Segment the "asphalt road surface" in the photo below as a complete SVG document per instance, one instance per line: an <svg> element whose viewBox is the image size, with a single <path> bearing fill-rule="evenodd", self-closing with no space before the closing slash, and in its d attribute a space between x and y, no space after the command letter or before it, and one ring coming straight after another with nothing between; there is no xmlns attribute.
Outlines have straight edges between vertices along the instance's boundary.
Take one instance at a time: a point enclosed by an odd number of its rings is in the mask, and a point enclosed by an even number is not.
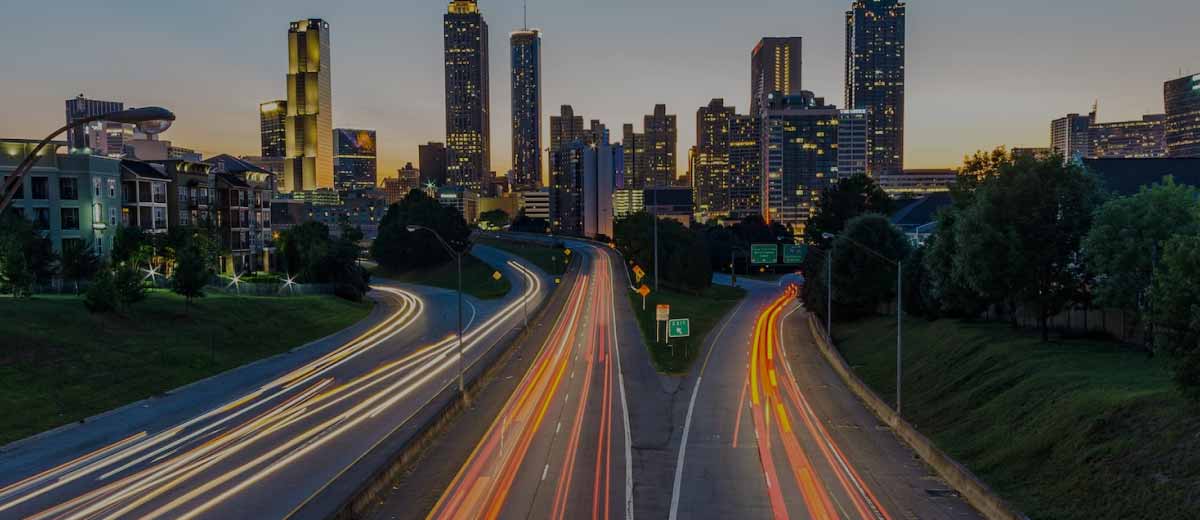
<svg viewBox="0 0 1200 520"><path fill-rule="evenodd" d="M304 510L385 439L411 424L431 400L445 398L444 389L456 384L460 355L455 337L456 301L453 292L379 283L371 294L380 304L365 323L308 348L221 375L157 399L141 402L83 424L10 445L0 457L0 518L282 518ZM548 294L550 285L535 269L498 250L479 246L476 255L499 267L515 288L503 301L470 303L465 320L469 323L462 348L468 370L488 355L503 335L522 325L526 306L533 308Z"/></svg>

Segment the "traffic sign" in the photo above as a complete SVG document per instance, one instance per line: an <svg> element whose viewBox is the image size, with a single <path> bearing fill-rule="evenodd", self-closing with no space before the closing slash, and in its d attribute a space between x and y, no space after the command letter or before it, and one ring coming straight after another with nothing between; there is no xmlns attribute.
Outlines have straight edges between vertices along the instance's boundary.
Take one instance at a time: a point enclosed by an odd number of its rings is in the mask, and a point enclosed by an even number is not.
<svg viewBox="0 0 1200 520"><path fill-rule="evenodd" d="M637 291L643 298L649 295L651 291L647 286L643 284L639 287Z"/></svg>
<svg viewBox="0 0 1200 520"><path fill-rule="evenodd" d="M805 260L808 250L808 245L790 244L783 244L783 264L802 264Z"/></svg>
<svg viewBox="0 0 1200 520"><path fill-rule="evenodd" d="M634 265L633 270L635 276L636 282L640 283L646 273L640 266Z"/></svg>
<svg viewBox="0 0 1200 520"><path fill-rule="evenodd" d="M492 276L494 280L498 281L502 279L502 275L499 271L495 271Z"/></svg>
<svg viewBox="0 0 1200 520"><path fill-rule="evenodd" d="M670 312L670 306L666 304L658 304L656 310L656 317L657 321L668 321Z"/></svg>
<svg viewBox="0 0 1200 520"><path fill-rule="evenodd" d="M668 325L668 338L678 338L690 336L690 319L676 319L674 320L669 320Z"/></svg>
<svg viewBox="0 0 1200 520"><path fill-rule="evenodd" d="M569 248L563 250L565 255L570 256L572 252Z"/></svg>
<svg viewBox="0 0 1200 520"><path fill-rule="evenodd" d="M779 248L777 244L751 244L751 262L756 265L773 264L777 263L778 259Z"/></svg>

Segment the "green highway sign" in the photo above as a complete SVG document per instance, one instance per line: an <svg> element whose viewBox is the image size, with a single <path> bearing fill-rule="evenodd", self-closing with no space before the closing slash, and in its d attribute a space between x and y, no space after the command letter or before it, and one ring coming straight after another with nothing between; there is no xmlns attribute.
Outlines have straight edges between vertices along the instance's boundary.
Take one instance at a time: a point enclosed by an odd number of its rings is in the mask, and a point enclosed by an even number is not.
<svg viewBox="0 0 1200 520"><path fill-rule="evenodd" d="M805 260L808 250L808 245L786 244L783 247L783 264L802 264Z"/></svg>
<svg viewBox="0 0 1200 520"><path fill-rule="evenodd" d="M756 265L773 264L777 263L778 258L779 249L777 244L751 244L751 263Z"/></svg>
<svg viewBox="0 0 1200 520"><path fill-rule="evenodd" d="M678 338L690 336L690 323L689 319L674 319L668 321L668 338Z"/></svg>

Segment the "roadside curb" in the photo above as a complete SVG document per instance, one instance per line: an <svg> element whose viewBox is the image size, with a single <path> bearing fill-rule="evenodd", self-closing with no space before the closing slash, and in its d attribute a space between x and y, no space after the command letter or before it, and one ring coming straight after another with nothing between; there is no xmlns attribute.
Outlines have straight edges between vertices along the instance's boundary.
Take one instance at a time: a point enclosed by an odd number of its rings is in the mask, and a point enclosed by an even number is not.
<svg viewBox="0 0 1200 520"><path fill-rule="evenodd" d="M817 324L812 314L808 314L807 322L815 343L825 359L848 388L882 421L948 484L952 487L973 507L990 520L1029 520L1026 516L1013 508L967 468L942 451L930 440L918 431L891 408L855 374L838 351L831 345Z"/></svg>

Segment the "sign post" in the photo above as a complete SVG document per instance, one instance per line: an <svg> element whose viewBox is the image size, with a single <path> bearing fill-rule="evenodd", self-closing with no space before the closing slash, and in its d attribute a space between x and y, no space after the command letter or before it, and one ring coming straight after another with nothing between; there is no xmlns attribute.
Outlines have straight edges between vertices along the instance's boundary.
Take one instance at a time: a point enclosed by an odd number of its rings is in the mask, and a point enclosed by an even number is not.
<svg viewBox="0 0 1200 520"><path fill-rule="evenodd" d="M768 265L778 263L779 248L778 244L751 244L751 263L755 265Z"/></svg>
<svg viewBox="0 0 1200 520"><path fill-rule="evenodd" d="M645 298L652 291L644 284L639 287L637 291L642 297L643 309L644 312L646 303Z"/></svg>
<svg viewBox="0 0 1200 520"><path fill-rule="evenodd" d="M783 244L783 263L786 264L795 264L793 265L803 264L808 252L808 245L790 244Z"/></svg>
<svg viewBox="0 0 1200 520"><path fill-rule="evenodd" d="M668 338L681 338L690 336L690 319L674 319L668 321Z"/></svg>
<svg viewBox="0 0 1200 520"><path fill-rule="evenodd" d="M656 342L660 341L659 330L659 324L660 322L664 323L669 321L670 311L670 306L666 304L659 304L656 308Z"/></svg>

